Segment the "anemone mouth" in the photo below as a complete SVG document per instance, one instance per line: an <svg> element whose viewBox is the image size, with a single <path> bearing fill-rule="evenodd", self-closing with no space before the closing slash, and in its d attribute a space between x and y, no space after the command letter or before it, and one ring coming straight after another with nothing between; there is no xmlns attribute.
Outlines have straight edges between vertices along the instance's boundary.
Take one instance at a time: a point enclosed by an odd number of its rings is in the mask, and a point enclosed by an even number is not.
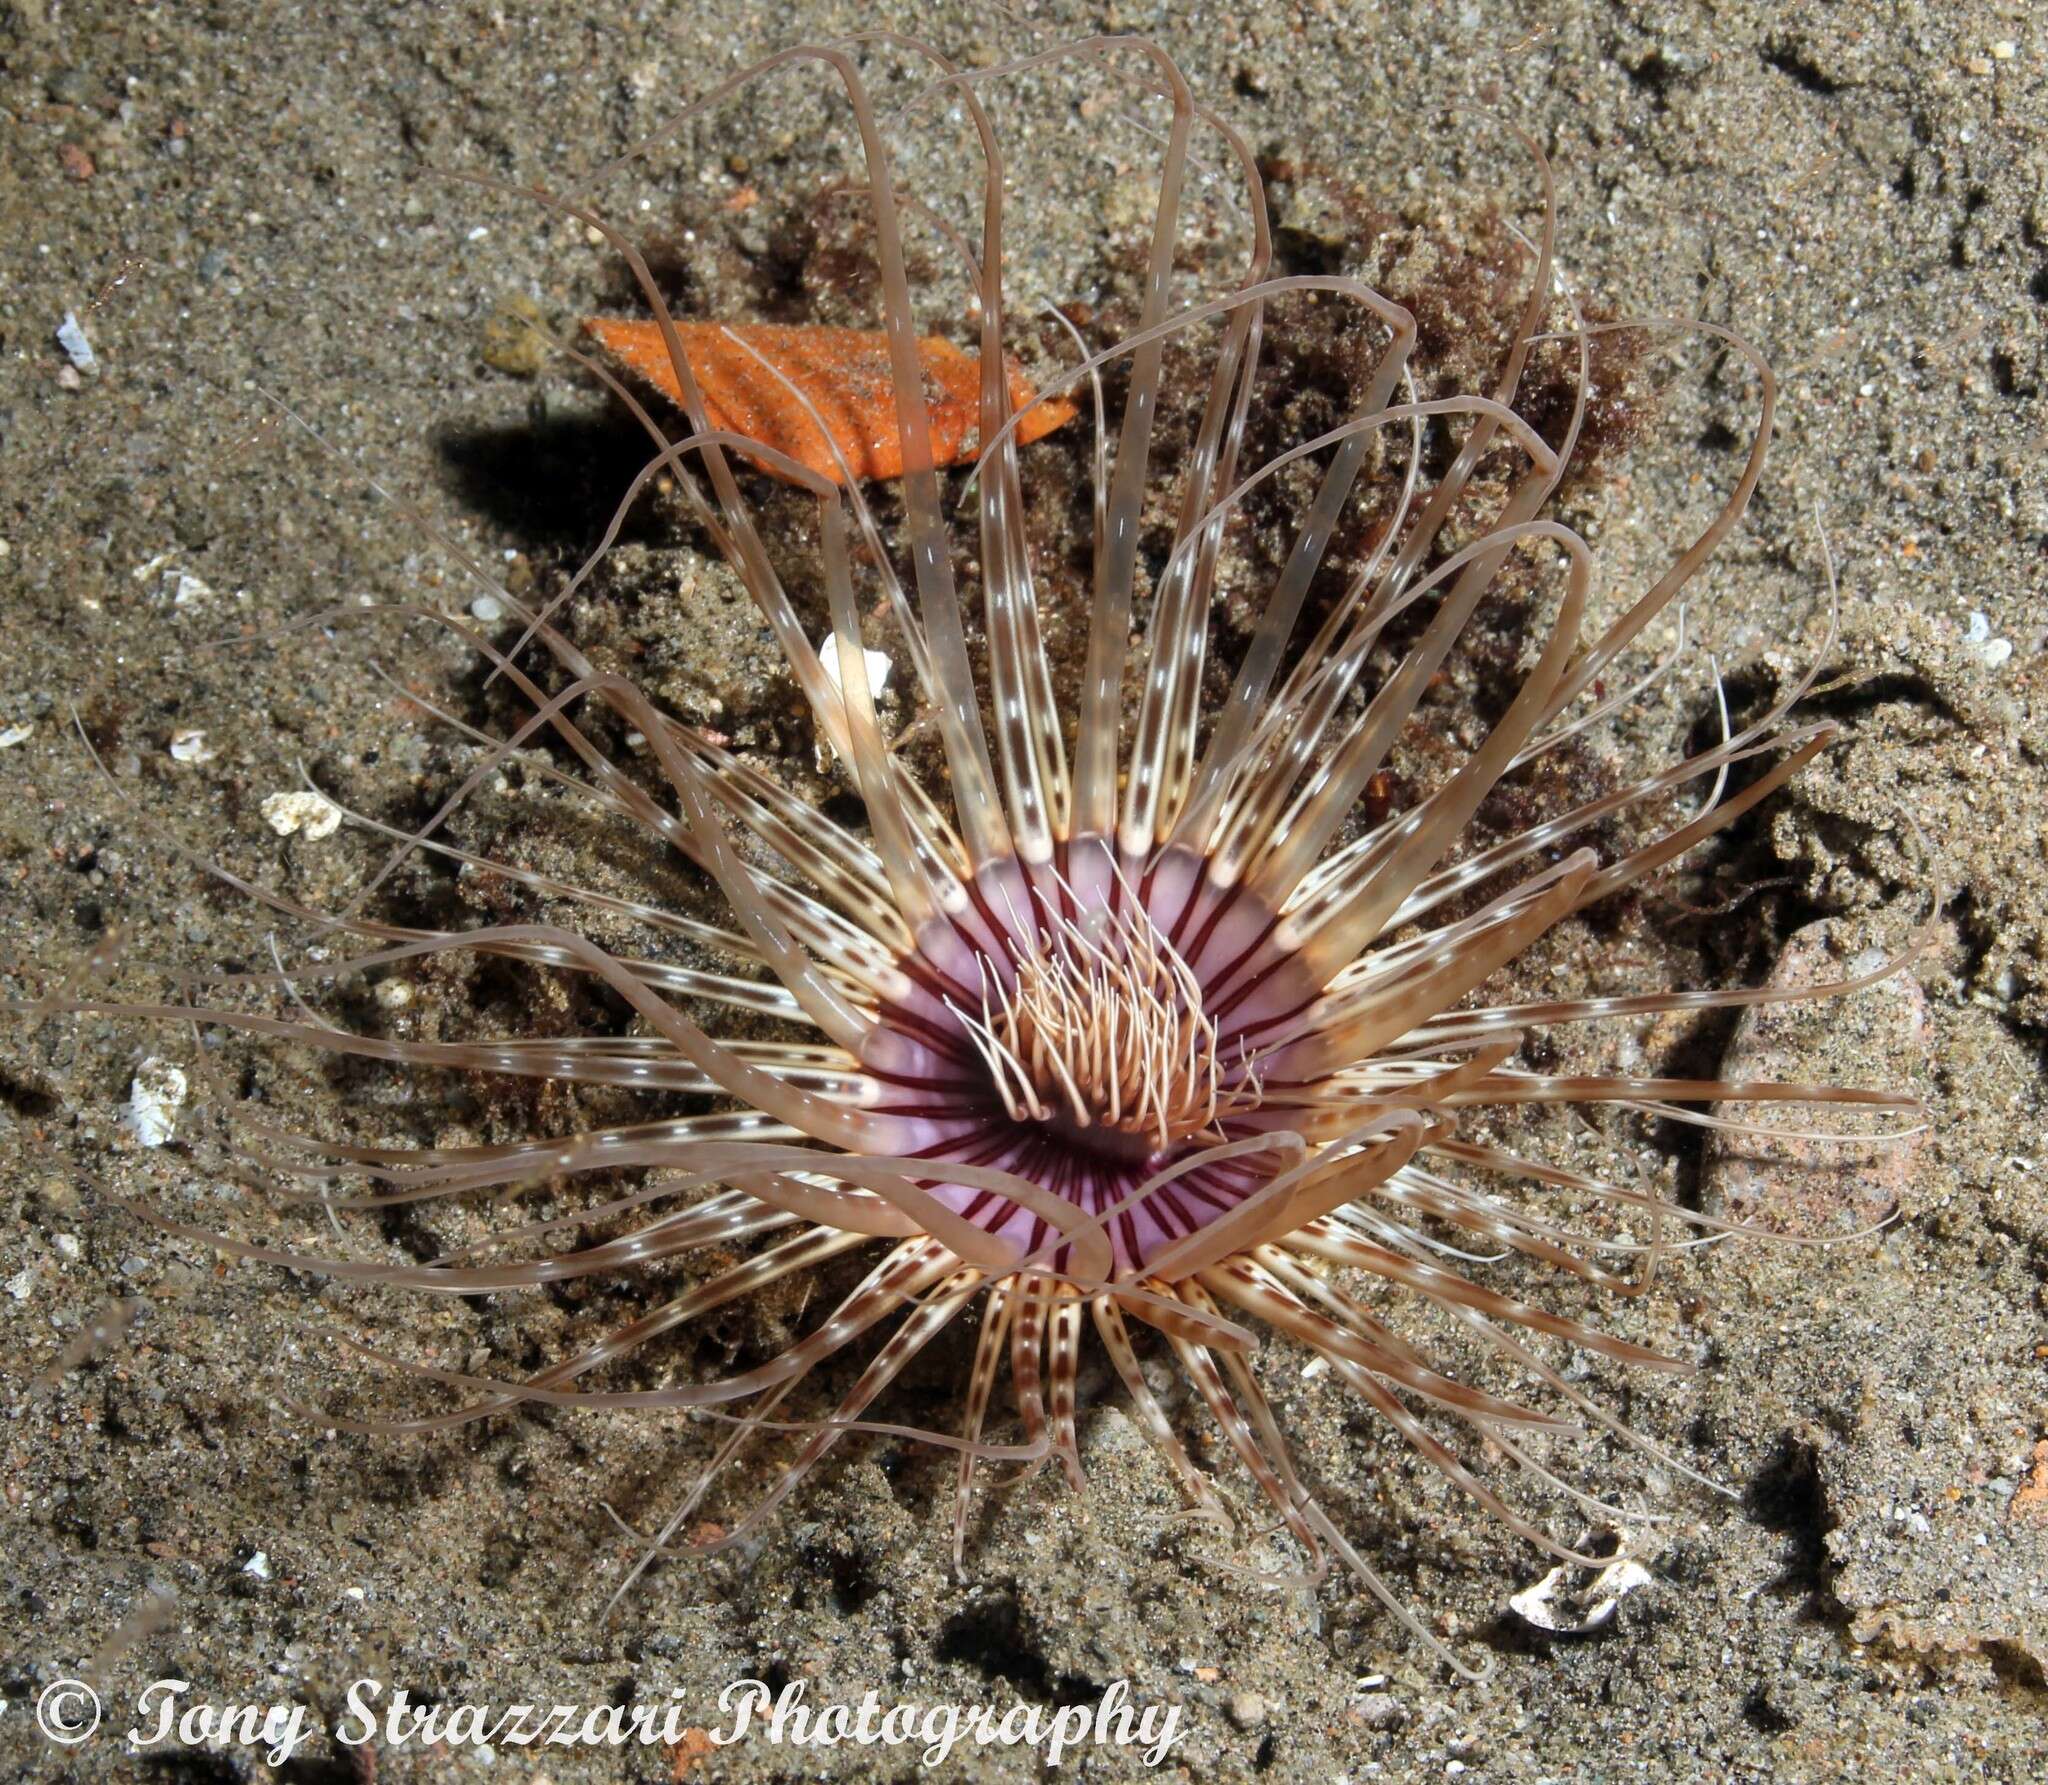
<svg viewBox="0 0 2048 1785"><path fill-rule="evenodd" d="M1268 982L1290 982L1268 912L1199 878L1160 869L1126 872L1103 838L1069 844L1057 865L1009 861L978 879L975 896L928 929L902 972L915 991L883 1006L865 1064L894 1088L879 1110L909 1120L917 1155L1016 1173L1088 1216L1107 1215L1118 1273L1140 1272L1159 1252L1228 1214L1272 1176L1258 1161L1206 1159L1253 1132L1263 1099L1261 1038L1276 1017ZM942 1188L940 1198L985 1231L1034 1251L1050 1237L1047 1225L995 1191Z"/></svg>
<svg viewBox="0 0 2048 1785"><path fill-rule="evenodd" d="M1241 1044L1234 1073L1219 1050L1217 1021L1208 1009L1208 990L1138 897L1088 905L1071 894L1056 901L1034 885L1044 909L996 955L976 951L981 985L981 1013L958 1012L1011 1118L1046 1123L1110 1156L1140 1159L1193 1135L1222 1140L1219 1123L1226 1111L1258 1100L1250 1052Z"/></svg>
<svg viewBox="0 0 2048 1785"><path fill-rule="evenodd" d="M1155 1145L1145 1132L1099 1122L1083 1123L1068 1110L1055 1106L1043 1120L1047 1135L1080 1161L1103 1170L1137 1173L1165 1162L1169 1154L1167 1145Z"/></svg>

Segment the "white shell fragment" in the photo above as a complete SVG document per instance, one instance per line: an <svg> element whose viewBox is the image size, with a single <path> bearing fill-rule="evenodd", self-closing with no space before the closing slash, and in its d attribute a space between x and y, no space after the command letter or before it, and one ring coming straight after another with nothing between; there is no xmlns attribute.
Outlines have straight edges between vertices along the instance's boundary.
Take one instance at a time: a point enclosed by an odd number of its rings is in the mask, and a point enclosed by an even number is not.
<svg viewBox="0 0 2048 1785"><path fill-rule="evenodd" d="M892 673L893 665L886 653L871 649L862 649L871 698L879 699ZM821 666L835 688L843 687L839 659L837 633L828 633L821 642L818 653Z"/></svg>
<svg viewBox="0 0 2048 1785"><path fill-rule="evenodd" d="M2001 667L2013 654L2014 646L2009 638L1993 636L1989 617L1979 609L1969 613L1966 641L1987 668Z"/></svg>
<svg viewBox="0 0 2048 1785"><path fill-rule="evenodd" d="M84 329L73 312L67 310L60 325L55 332L56 340L74 367L81 372L92 371L96 365L96 356Z"/></svg>
<svg viewBox="0 0 2048 1785"><path fill-rule="evenodd" d="M151 1056L141 1061L131 1085L122 1124L143 1148L162 1147L174 1133L177 1112L187 1097L189 1086L185 1072L159 1057Z"/></svg>
<svg viewBox="0 0 2048 1785"><path fill-rule="evenodd" d="M320 793L309 791L272 794L261 803L262 817L280 837L302 832L310 841L325 838L340 827L342 811Z"/></svg>
<svg viewBox="0 0 2048 1785"><path fill-rule="evenodd" d="M1583 1634L1599 1629L1611 1619L1620 1600L1652 1580L1652 1575L1640 1562L1623 1554L1600 1569L1582 1591L1565 1590L1567 1576L1584 1572L1570 1563L1557 1565L1536 1584L1511 1597L1508 1605L1519 1617L1536 1629L1563 1634Z"/></svg>
<svg viewBox="0 0 2048 1785"><path fill-rule="evenodd" d="M25 723L17 723L0 730L0 750L13 748L27 741L33 734L33 726Z"/></svg>
<svg viewBox="0 0 2048 1785"><path fill-rule="evenodd" d="M134 580L152 591L156 599L180 608L195 605L213 594L212 587L200 577L175 565L172 552L161 552L134 568L131 574Z"/></svg>
<svg viewBox="0 0 2048 1785"><path fill-rule="evenodd" d="M217 752L207 744L205 730L188 728L172 733L167 750L173 759L182 763L204 763L214 759Z"/></svg>

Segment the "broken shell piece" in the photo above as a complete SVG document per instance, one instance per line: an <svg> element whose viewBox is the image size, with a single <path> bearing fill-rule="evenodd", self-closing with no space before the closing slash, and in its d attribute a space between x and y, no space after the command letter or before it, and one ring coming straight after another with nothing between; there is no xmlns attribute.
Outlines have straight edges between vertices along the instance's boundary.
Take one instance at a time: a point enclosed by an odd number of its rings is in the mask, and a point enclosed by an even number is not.
<svg viewBox="0 0 2048 1785"><path fill-rule="evenodd" d="M96 356L85 331L74 312L66 310L61 323L55 332L55 338L74 368L80 372L92 371L97 365Z"/></svg>
<svg viewBox="0 0 2048 1785"><path fill-rule="evenodd" d="M337 806L317 792L306 791L274 794L265 798L261 806L262 816L274 831L282 837L302 832L309 840L317 840L332 834L340 825L343 815Z"/></svg>
<svg viewBox="0 0 2048 1785"><path fill-rule="evenodd" d="M158 601L167 601L174 607L191 606L213 595L213 589L200 577L172 563L173 553L166 551L157 554L134 568L131 574L135 581L153 592Z"/></svg>
<svg viewBox="0 0 2048 1785"><path fill-rule="evenodd" d="M185 1100L189 1087L185 1072L159 1057L149 1056L140 1063L131 1085L122 1124L143 1148L161 1148L170 1138L175 1128L177 1112Z"/></svg>
<svg viewBox="0 0 2048 1785"><path fill-rule="evenodd" d="M878 700L886 686L893 669L890 659L885 652L863 648L863 654L870 697ZM821 667L835 688L843 688L837 633L828 633L821 642L818 652Z"/></svg>
<svg viewBox="0 0 2048 1785"><path fill-rule="evenodd" d="M1587 1572L1575 1565L1562 1562L1534 1585L1509 1598L1509 1607L1528 1624L1540 1630L1562 1634L1586 1634L1604 1627L1611 1619L1620 1600L1652 1580L1650 1572L1634 1558L1622 1553L1595 1572L1584 1588L1573 1592L1565 1587L1566 1577Z"/></svg>
<svg viewBox="0 0 2048 1785"><path fill-rule="evenodd" d="M173 759L182 763L203 763L214 759L217 752L207 744L205 730L188 728L172 733L168 748Z"/></svg>

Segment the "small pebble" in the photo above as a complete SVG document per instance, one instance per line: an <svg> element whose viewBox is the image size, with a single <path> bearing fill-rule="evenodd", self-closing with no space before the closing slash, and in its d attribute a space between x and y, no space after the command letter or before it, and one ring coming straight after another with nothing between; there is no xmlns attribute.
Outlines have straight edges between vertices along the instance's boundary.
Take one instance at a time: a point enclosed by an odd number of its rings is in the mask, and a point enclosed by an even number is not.
<svg viewBox="0 0 2048 1785"><path fill-rule="evenodd" d="M513 376L531 378L544 367L552 350L540 306L525 294L514 294L501 299L484 322L480 353L485 365Z"/></svg>
<svg viewBox="0 0 2048 1785"><path fill-rule="evenodd" d="M504 607L499 599L489 594L480 594L469 603L469 611L474 618L486 624L495 623L503 617Z"/></svg>
<svg viewBox="0 0 2048 1785"><path fill-rule="evenodd" d="M1377 1730L1389 1730L1399 1727L1406 1719L1405 1709L1394 1695L1384 1692L1369 1692L1356 1699L1351 1708L1351 1714L1367 1728Z"/></svg>
<svg viewBox="0 0 2048 1785"><path fill-rule="evenodd" d="M265 821L280 837L302 832L309 840L319 840L330 835L339 828L343 817L340 809L318 792L276 793L263 799L260 810Z"/></svg>
<svg viewBox="0 0 2048 1785"><path fill-rule="evenodd" d="M1241 1730L1250 1730L1264 1723L1268 1714L1268 1708L1262 1696L1254 1692L1241 1692L1232 1696L1228 1703L1227 1712L1234 1725Z"/></svg>
<svg viewBox="0 0 2048 1785"><path fill-rule="evenodd" d="M242 1572L263 1580L272 1579L272 1570L270 1560L266 1552L257 1550L243 1566Z"/></svg>

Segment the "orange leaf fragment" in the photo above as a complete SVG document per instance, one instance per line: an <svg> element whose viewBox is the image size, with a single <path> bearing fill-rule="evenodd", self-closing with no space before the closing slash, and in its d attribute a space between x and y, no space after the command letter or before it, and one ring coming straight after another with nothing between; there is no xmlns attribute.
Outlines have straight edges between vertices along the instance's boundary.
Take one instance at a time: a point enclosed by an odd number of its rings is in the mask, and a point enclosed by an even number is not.
<svg viewBox="0 0 2048 1785"><path fill-rule="evenodd" d="M887 341L884 332L819 326L677 322L676 328L712 426L758 440L835 483L844 481L827 438L789 389L731 337L753 349L796 387L823 421L853 477L868 480L899 478L904 464ZM934 464L942 468L971 459L978 449L980 366L978 358L941 337L919 341ZM591 317L582 325L611 359L680 408L682 394L660 327L654 322ZM1077 413L1073 403L1060 399L1046 402L1019 422L1014 438L1027 445L1063 425ZM1013 410L1032 402L1037 393L1014 362L1006 361L1007 388Z"/></svg>

